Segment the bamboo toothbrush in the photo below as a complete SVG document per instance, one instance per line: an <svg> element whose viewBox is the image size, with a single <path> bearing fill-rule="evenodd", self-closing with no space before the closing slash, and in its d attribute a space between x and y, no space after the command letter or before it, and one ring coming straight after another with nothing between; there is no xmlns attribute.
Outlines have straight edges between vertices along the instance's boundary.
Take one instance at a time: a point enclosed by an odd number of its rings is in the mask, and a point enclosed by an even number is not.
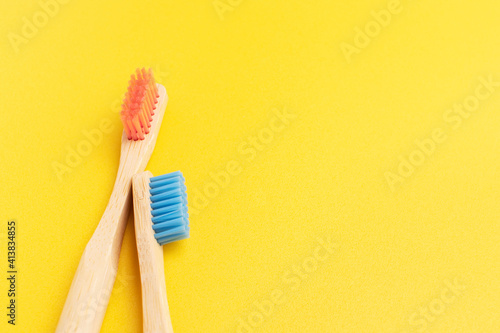
<svg viewBox="0 0 500 333"><path fill-rule="evenodd" d="M156 83L151 69L147 70L136 70L136 76L132 75L122 108L121 117L124 127L121 143L121 152L118 173L109 202L95 232L85 248L73 280L57 327L56 332L99 332L102 324L117 272L118 262L125 228L131 203L131 180L133 175L144 170L149 160L155 145L168 99L165 88L161 85Z"/></svg>
<svg viewBox="0 0 500 333"><path fill-rule="evenodd" d="M143 332L148 333L173 333L167 299L163 255L162 245L189 237L189 226L187 208L186 189L183 176L179 171L156 177L152 177L151 172L147 171L134 176L132 181L133 185L133 195L134 221L141 277L143 320Z"/></svg>

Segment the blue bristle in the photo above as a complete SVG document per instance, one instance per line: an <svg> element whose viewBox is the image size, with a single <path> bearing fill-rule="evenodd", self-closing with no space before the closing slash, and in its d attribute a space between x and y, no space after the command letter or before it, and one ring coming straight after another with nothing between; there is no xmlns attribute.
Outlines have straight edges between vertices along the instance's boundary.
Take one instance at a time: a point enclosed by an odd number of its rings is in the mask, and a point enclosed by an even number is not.
<svg viewBox="0 0 500 333"><path fill-rule="evenodd" d="M184 184L184 178L180 170L172 173L150 178L151 208L153 227L155 233L155 237L159 244L162 245L189 237L189 226L186 188Z"/></svg>
<svg viewBox="0 0 500 333"><path fill-rule="evenodd" d="M174 172L154 177L153 177L150 179L151 183L155 183L161 181L173 178L178 177L182 179L183 182L184 180L184 178L181 172L180 171L176 171Z"/></svg>

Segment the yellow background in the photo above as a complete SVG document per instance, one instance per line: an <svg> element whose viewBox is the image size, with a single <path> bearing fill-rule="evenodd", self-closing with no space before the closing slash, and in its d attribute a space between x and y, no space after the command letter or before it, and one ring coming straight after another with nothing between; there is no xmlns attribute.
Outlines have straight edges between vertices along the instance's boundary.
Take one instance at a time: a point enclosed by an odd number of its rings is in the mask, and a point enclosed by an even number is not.
<svg viewBox="0 0 500 333"><path fill-rule="evenodd" d="M190 214L191 239L164 246L167 290L175 332L236 332L238 317L245 321L256 308L251 304L268 299L275 288L283 291L286 299L253 331L257 332L418 332L409 320L422 307L430 307L449 281L456 279L467 288L424 328L430 332L500 332L499 198L500 190L500 88L454 131L443 119L446 110L473 94L481 76L500 80L499 1L461 1L401 0L402 11L348 62L340 49L341 42L354 44L356 26L362 29L373 19L370 12L388 8L387 1L238 1L220 18L211 1L69 1L16 52L8 38L10 32L22 35L23 17L30 19L42 9L37 1L3 1L0 7L0 95L2 148L0 170L1 270L7 271L5 233L8 219L18 221L18 314L16 327L6 325L7 280L0 281L1 332L53 332L81 254L99 221L112 189L119 160L121 123L114 107L126 89L128 77L137 66L151 66L169 93L169 101L156 147L147 168L156 175L181 169L185 176L190 200L212 181L210 174L224 169L229 160L241 161L242 171L197 214ZM132 223L129 219L122 250L118 276L103 325L102 332L140 332L142 324L139 270ZM428 139L435 128L442 128L449 138L392 192L383 174L397 171L400 155L406 157L416 149L414 141ZM68 146L73 149L86 140L82 131L96 130L103 119L110 119L114 129L60 180L53 168L54 162L64 163ZM249 162L237 147L267 127L275 108L293 113L297 117ZM319 237L329 237L339 245L338 250L309 274L295 291L281 277L311 256Z"/></svg>

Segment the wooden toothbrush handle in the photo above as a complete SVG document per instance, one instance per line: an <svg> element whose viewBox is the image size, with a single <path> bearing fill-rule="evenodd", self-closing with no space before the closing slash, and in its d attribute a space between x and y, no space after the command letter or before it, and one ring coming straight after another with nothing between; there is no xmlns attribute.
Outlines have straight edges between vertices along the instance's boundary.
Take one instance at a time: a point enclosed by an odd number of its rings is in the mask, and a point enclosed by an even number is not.
<svg viewBox="0 0 500 333"><path fill-rule="evenodd" d="M142 301L143 313L143 332L148 333L157 332L171 333L173 332L167 299L163 255L163 251L161 247L154 237L154 232L152 228L149 186L150 179L153 175L148 171L133 176L132 182L133 192L134 221L141 278Z"/></svg>
<svg viewBox="0 0 500 333"><path fill-rule="evenodd" d="M114 283L116 275L116 265L113 264L114 260L107 258L99 259L93 262L89 258L98 258L88 246L83 254L76 272L73 279L65 304L63 311L60 317L56 331L58 333L68 332L95 333L99 332L101 327Z"/></svg>
<svg viewBox="0 0 500 333"><path fill-rule="evenodd" d="M55 333L98 333L101 328L116 276L123 235L128 217L131 204L131 185L130 178L128 182L117 182L101 221L84 251L75 274L62 312Z"/></svg>
<svg viewBox="0 0 500 333"><path fill-rule="evenodd" d="M96 333L100 331L115 279L118 265L118 261L131 202L131 177L139 172L144 171L153 151L161 125L168 99L166 88L158 83L158 98L157 107L151 123L150 133L146 135L145 139L136 141L128 140L126 133L122 132L122 138L119 169L111 197L101 220L91 239L87 245L81 259L69 291L56 331L57 333L70 332ZM168 322L170 322L168 315L168 306L160 308L166 310ZM162 270L163 285L165 289L164 275ZM150 226L149 231L154 232Z"/></svg>

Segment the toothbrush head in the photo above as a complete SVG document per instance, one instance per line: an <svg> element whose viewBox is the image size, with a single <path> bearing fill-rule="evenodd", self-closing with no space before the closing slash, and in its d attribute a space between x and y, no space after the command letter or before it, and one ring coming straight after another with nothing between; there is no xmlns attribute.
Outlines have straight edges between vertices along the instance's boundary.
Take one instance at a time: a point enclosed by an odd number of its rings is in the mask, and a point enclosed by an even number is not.
<svg viewBox="0 0 500 333"><path fill-rule="evenodd" d="M187 199L186 188L184 184L184 177L180 171L176 171L168 174L150 178L150 192L151 208L154 236L158 243L162 245L189 237L189 224L187 206Z"/></svg>
<svg viewBox="0 0 500 333"><path fill-rule="evenodd" d="M157 106L159 95L158 89L151 68L149 70L143 69L136 69L136 75L131 75L127 92L123 101L121 113L121 118L127 138L135 141L140 140L144 140L146 134L150 132L152 117Z"/></svg>

